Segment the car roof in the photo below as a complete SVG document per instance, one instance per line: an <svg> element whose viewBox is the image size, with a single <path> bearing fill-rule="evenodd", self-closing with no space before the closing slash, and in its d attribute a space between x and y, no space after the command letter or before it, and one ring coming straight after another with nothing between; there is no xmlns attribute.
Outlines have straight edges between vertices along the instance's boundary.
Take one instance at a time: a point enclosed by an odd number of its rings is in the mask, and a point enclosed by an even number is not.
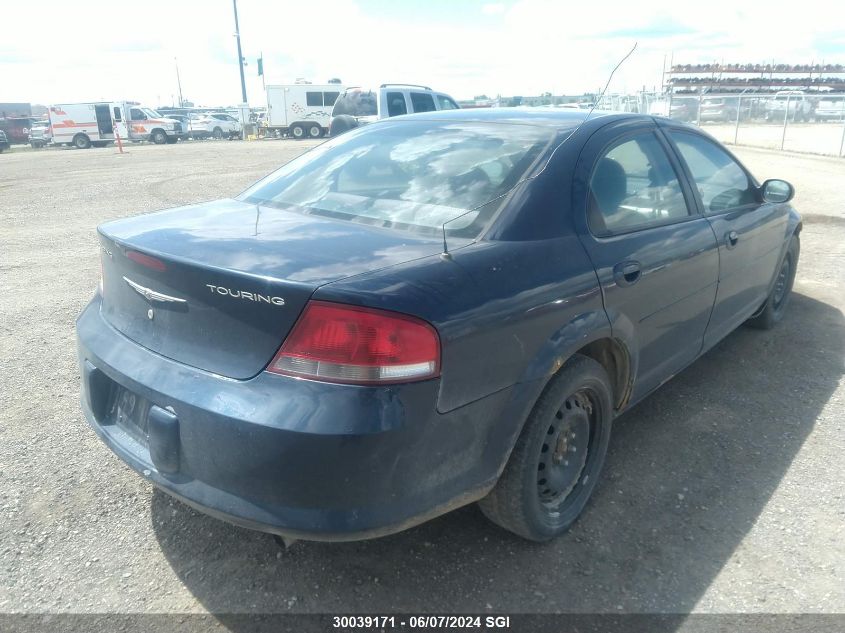
<svg viewBox="0 0 845 633"><path fill-rule="evenodd" d="M555 127L567 127L584 122L589 117L590 121L602 119L606 123L611 119L645 119L654 120L652 116L644 114L617 112L594 110L590 115L590 110L577 110L565 108L559 109L537 109L526 107L513 107L511 108L482 108L458 109L434 111L404 115L400 117L393 117L389 120L404 119L415 119L495 122L504 123L519 123Z"/></svg>

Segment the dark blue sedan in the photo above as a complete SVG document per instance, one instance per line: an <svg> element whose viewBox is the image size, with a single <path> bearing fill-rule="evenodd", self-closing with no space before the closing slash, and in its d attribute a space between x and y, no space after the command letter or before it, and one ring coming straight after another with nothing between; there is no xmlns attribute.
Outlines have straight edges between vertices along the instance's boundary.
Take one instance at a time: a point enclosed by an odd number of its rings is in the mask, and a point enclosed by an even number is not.
<svg viewBox="0 0 845 633"><path fill-rule="evenodd" d="M290 538L349 540L390 534L474 501L492 521L528 539L545 540L564 532L583 510L600 476L614 417L648 395L744 322L769 329L784 315L798 264L801 218L789 204L794 189L782 179L759 182L721 145L692 126L645 115L504 110L451 111L393 119L351 131L300 156L235 198L106 223L100 227L102 285L77 322L84 412L93 429L125 462L164 491L215 517Z"/></svg>

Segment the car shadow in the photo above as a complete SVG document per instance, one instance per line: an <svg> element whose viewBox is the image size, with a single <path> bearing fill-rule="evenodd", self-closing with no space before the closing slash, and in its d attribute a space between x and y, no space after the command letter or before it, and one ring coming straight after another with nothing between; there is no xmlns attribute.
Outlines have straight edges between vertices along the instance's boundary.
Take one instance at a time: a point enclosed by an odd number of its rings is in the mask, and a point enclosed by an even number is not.
<svg viewBox="0 0 845 633"><path fill-rule="evenodd" d="M353 613L414 612L639 612L690 613L750 529L796 456L841 378L845 321L840 310L796 292L784 322L768 333L742 327L617 422L603 478L586 512L569 533L547 544L529 543L490 524L473 504L397 535L362 543L298 543L287 549L279 547L271 536L231 526L196 512L157 490L152 498L151 517L156 537L173 570L203 606L236 631L238 621L225 613L332 612Z"/></svg>

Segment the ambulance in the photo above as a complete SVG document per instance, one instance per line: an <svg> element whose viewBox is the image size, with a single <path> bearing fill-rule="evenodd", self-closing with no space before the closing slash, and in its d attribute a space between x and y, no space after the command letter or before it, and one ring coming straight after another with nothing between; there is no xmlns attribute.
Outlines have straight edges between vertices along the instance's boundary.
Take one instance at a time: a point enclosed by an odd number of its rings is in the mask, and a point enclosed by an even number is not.
<svg viewBox="0 0 845 633"><path fill-rule="evenodd" d="M93 102L95 103L59 104L50 106L48 111L53 144L71 146L81 149L92 147L103 147L115 141L118 134L122 140L137 141L150 141L157 144L175 143L180 139L187 139L187 132L179 121L162 116L154 110L135 102Z"/></svg>

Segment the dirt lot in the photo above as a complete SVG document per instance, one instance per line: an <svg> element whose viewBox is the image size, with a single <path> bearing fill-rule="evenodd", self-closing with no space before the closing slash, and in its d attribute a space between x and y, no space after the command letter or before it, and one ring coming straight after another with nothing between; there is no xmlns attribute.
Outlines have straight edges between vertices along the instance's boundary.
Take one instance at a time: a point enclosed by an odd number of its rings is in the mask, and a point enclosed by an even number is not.
<svg viewBox="0 0 845 633"><path fill-rule="evenodd" d="M843 383L845 348L845 222L845 161L741 149L736 151L760 177L783 176L798 186L797 207L807 214L796 292L784 323L769 333L742 328L617 422L604 477L587 512L568 535L546 545L529 544L489 524L475 507L468 507L401 534L376 541L346 544L299 544L283 552L269 536L229 526L170 500L124 466L89 430L79 410L73 321L93 292L99 269L93 228L103 220L231 195L308 146L290 141L214 142L169 146L133 146L122 156L113 149L18 151L0 156L0 524L0 612L237 612L304 611L371 612L402 610L453 612L845 612L845 387Z"/></svg>

